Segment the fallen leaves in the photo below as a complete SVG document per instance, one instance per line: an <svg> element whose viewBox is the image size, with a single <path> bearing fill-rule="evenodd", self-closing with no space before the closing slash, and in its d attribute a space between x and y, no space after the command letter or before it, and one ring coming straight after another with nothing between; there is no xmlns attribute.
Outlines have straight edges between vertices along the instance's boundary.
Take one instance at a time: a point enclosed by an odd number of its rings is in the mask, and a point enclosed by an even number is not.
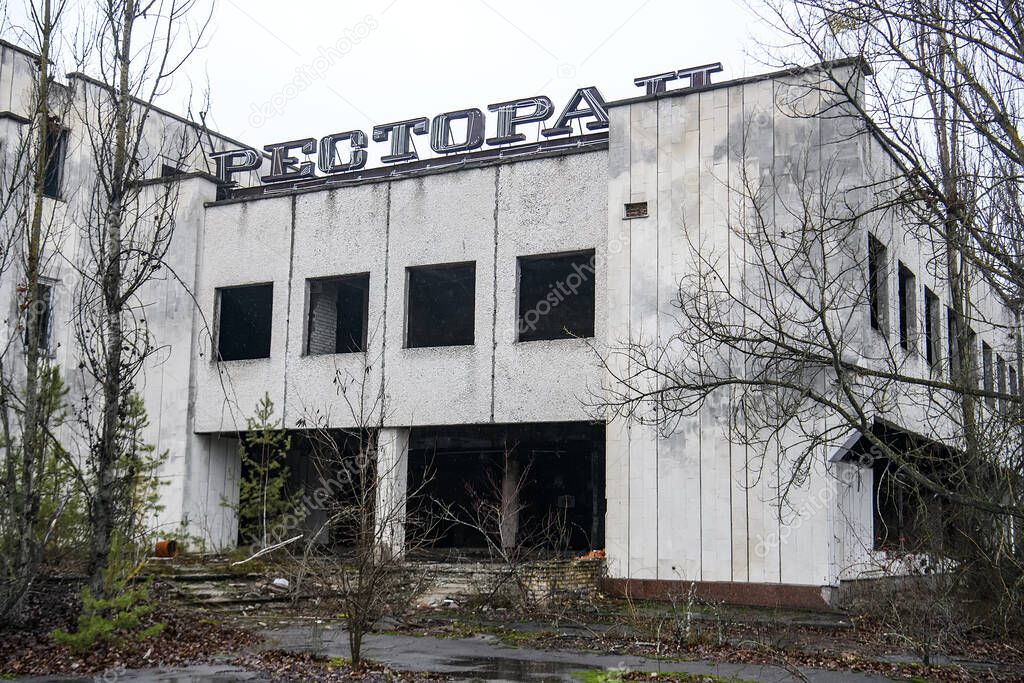
<svg viewBox="0 0 1024 683"><path fill-rule="evenodd" d="M80 584L74 581L40 582L29 597L21 626L0 635L0 673L22 675L48 675L72 672L82 674L169 665L183 665L206 662L222 653L236 653L257 643L260 639L248 631L223 625L203 613L170 604L170 598L156 590L157 608L145 618L146 624L161 623L165 626L160 634L144 641L125 638L95 648L86 654L80 655L54 642L49 633L56 628L73 629L79 607L77 597Z"/></svg>

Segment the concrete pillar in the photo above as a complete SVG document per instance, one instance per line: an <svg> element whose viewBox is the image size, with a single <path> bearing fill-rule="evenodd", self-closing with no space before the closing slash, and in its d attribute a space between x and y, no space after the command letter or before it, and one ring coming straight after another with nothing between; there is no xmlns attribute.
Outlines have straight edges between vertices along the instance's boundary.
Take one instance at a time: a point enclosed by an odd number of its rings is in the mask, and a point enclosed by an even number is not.
<svg viewBox="0 0 1024 683"><path fill-rule="evenodd" d="M375 536L379 545L397 555L402 555L405 547L405 528L408 462L410 428L382 428L378 436L377 451L377 481L375 517Z"/></svg>
<svg viewBox="0 0 1024 683"><path fill-rule="evenodd" d="M514 456L510 455L506 457L503 475L501 495L500 539L503 549L507 550L515 547L519 523L519 493L521 474L521 466L518 460Z"/></svg>
<svg viewBox="0 0 1024 683"><path fill-rule="evenodd" d="M237 545L238 521L232 507L238 503L240 471L239 440L235 438L206 435L191 435L183 497L182 525L185 533L200 543L200 547L189 550L222 552L233 548Z"/></svg>

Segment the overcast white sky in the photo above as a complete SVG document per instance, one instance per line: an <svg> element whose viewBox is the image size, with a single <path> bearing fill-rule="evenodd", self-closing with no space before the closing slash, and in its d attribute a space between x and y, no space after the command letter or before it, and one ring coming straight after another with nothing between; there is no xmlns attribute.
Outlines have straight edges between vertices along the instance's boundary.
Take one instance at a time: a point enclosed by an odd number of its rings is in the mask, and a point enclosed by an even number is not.
<svg viewBox="0 0 1024 683"><path fill-rule="evenodd" d="M596 84L607 100L641 93L632 83L633 77L717 61L724 62L723 80L763 70L747 53L754 51L752 18L738 1L622 0L618 2L464 0L457 2L386 0L367 2L218 0L207 45L195 58L190 72L199 82L208 77L212 100L210 126L256 146L268 143L359 128L368 132L376 124L470 107L484 108L489 103L538 94L549 95L558 110L577 87Z"/></svg>
<svg viewBox="0 0 1024 683"><path fill-rule="evenodd" d="M768 70L757 61L757 44L751 35L764 33L740 0L623 0L613 1L497 0L217 0L206 44L189 63L187 77L197 91L209 86L211 105L208 123L217 130L256 147L302 137L313 137L358 128L370 133L373 125L471 107L485 109L488 103L541 94L551 97L558 112L576 88L595 84L608 100L640 94L632 78L721 60L726 70L715 78L725 80ZM185 113L188 85L182 78L173 92L158 103L170 110ZM422 138L416 142L422 156L429 144ZM74 3L80 8L90 5L84 0Z"/></svg>

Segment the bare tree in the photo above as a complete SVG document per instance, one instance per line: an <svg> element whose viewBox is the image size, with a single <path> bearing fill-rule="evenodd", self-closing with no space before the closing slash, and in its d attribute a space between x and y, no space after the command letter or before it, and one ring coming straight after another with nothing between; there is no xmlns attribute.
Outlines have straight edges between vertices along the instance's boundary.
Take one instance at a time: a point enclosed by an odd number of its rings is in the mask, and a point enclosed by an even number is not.
<svg viewBox="0 0 1024 683"><path fill-rule="evenodd" d="M86 396L80 413L90 440L87 462L92 484L90 518L92 527L91 586L96 594L103 594L103 577L109 563L113 537L127 512L124 506L132 479L123 421L145 363L156 348L148 332L139 293L162 267L173 235L177 195L176 183L146 183L167 159L183 167L199 144L198 127L183 126L177 133L155 122L154 101L169 88L170 81L199 44L210 17L193 18L196 0L103 0L99 4L95 39L85 47L83 61L97 70L99 82L83 89L79 101L88 147L95 165L81 214L83 258L77 263L80 284L76 297L76 336L87 382L95 387L95 395Z"/></svg>
<svg viewBox="0 0 1024 683"><path fill-rule="evenodd" d="M51 203L46 198L55 158L62 154L59 125L68 108L63 90L55 86L53 46L66 2L45 1L28 5L30 26L23 31L37 44L38 56L30 98L31 116L3 162L0 216L4 228L0 273L18 268L16 334L9 338L0 352L0 414L4 469L0 531L2 575L0 579L0 622L17 613L40 568L46 542L71 493L58 486L55 495L64 497L63 502L44 511L42 485L62 449L55 436L63 411L64 394L60 376L48 358L50 303L44 276L54 255L56 221Z"/></svg>
<svg viewBox="0 0 1024 683"><path fill-rule="evenodd" d="M302 420L318 482L305 494L309 505L308 534L301 558L300 580L326 587L344 615L353 667L358 670L363 662L362 644L365 636L384 616L402 616L425 586L426 576L404 560L407 554L430 542L433 525L408 507L407 501L416 500L417 491L406 492L406 431L387 429L390 417L385 383L367 353L357 371L337 370L334 382L346 414L332 417L330 413L315 411ZM419 533L407 536L406 529L413 522ZM349 426L340 429L332 427L336 419Z"/></svg>
<svg viewBox="0 0 1024 683"><path fill-rule="evenodd" d="M794 488L806 482L818 453L833 453L853 432L863 436L873 458L890 463L880 474L890 485L912 493L922 507L941 505L947 526L922 549L956 558L958 567L996 576L1004 606L1020 605L1021 555L1011 544L1013 528L1024 520L1018 387L996 386L980 363L974 329L1016 338L1018 320L998 316L999 305L1019 306L1021 214L1005 197L1020 191L1020 22L999 13L1007 3L912 0L892 2L772 2L765 11L804 49L790 59L823 63L815 72L794 78L791 88L776 88L775 116L814 120L842 131L846 142L881 150L880 159L861 174L841 156L801 140L785 169L752 148L750 120L733 152L740 176L727 230L739 241L727 250L701 242L692 226L680 226L689 240L690 270L682 275L675 302L679 320L669 335L622 344L610 350L606 365L614 380L604 404L625 418L658 425L667 432L709 404L729 407L731 439L752 446L754 476L778 468L778 504L785 507ZM932 342L887 328L884 273L898 268L871 240L870 233L914 240L949 305L950 352L941 368ZM916 428L899 438L879 427L879 414ZM922 373L906 351L912 344L933 359Z"/></svg>
<svg viewBox="0 0 1024 683"><path fill-rule="evenodd" d="M935 385L889 369L881 380L907 393L925 394L945 428L935 430L953 450L938 464L935 457L895 459L902 485L940 499L955 522L958 550L952 552L980 595L996 594L1008 608L1019 607L1024 578L1020 532L1024 516L1022 449L1018 385L992 382L992 360L978 353L974 330L982 324L1015 341L1010 377L1021 377L1020 308L1022 300L1024 223L1019 200L1024 180L1024 145L1020 133L1024 119L1024 26L1019 5L1001 0L798 1L769 3L767 12L776 26L798 43L800 58L826 59L859 54L876 74L864 82L865 96L857 97L851 82L826 69L830 87L841 90L893 166L882 178L891 185L884 199L895 205L895 217L929 254L928 268L949 293L951 351L947 379ZM1015 312L1015 320L994 319L989 292Z"/></svg>

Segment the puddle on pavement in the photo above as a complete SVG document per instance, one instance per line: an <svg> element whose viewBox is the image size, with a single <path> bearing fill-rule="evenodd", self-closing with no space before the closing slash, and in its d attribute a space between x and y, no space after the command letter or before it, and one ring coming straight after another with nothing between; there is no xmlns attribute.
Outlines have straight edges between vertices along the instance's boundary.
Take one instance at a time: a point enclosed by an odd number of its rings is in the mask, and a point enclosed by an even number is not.
<svg viewBox="0 0 1024 683"><path fill-rule="evenodd" d="M507 681L573 681L573 672L584 670L580 666L567 663L518 659L496 658L461 658L457 657L445 661L449 668L448 675L466 680Z"/></svg>
<svg viewBox="0 0 1024 683"><path fill-rule="evenodd" d="M470 658L454 658L446 662L449 666L448 674L455 680L510 681L552 682L573 681L572 672L581 670L580 666L572 666L565 663L497 658L492 659ZM210 671L132 672L108 679L120 683L232 683L240 680L249 683L260 683L265 680L243 671ZM36 683L81 683L108 680L99 675L94 678L42 678L26 679Z"/></svg>

